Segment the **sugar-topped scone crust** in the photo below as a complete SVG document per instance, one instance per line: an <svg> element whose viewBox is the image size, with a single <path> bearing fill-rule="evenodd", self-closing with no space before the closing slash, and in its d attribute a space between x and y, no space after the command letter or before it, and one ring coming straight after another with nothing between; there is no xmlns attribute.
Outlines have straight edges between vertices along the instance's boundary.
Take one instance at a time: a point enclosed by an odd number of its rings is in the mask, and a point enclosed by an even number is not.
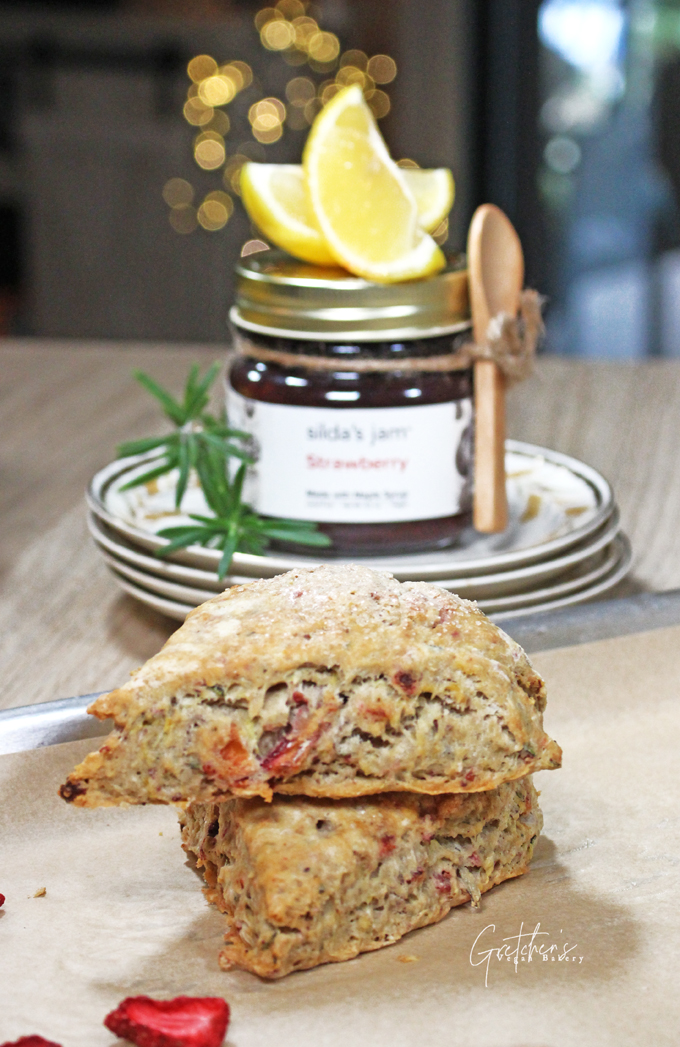
<svg viewBox="0 0 680 1047"><path fill-rule="evenodd" d="M392 944L407 932L441 919L455 906L479 897L496 884L525 872L543 822L531 780L527 778L484 793L430 797L401 793L349 800L334 801L296 797L276 797L270 805L260 799L234 800L218 804L191 804L181 816L183 847L195 856L208 884L205 895L228 916L228 929L220 962L223 967L239 966L269 979L324 963L349 959L362 952Z"/></svg>
<svg viewBox="0 0 680 1047"><path fill-rule="evenodd" d="M116 727L100 750L89 755L61 788L63 798L85 808L122 803L212 801L238 795L271 798L273 791L314 796L347 797L399 790L432 794L488 790L533 771L558 767L562 752L542 729L545 686L522 650L471 603L431 584L397 581L389 574L354 565L325 565L231 588L195 609L166 645L120 688L98 699L89 710L102 719L112 716Z"/></svg>

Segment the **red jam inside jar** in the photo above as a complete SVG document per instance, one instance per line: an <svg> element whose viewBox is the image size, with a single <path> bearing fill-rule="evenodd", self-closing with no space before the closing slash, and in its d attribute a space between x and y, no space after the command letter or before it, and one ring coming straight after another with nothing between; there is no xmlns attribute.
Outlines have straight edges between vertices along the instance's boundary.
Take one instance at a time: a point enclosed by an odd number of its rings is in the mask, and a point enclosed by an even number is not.
<svg viewBox="0 0 680 1047"><path fill-rule="evenodd" d="M451 316L451 283L446 304L450 329L440 334L443 324L426 324L433 316L419 317L422 324L380 336L380 329L347 333L343 337L318 320L320 311L340 324L348 309L379 317L404 298L403 286L386 288L294 263L294 272L308 282L300 291L288 269L281 280L281 258L269 262L260 254L241 267L240 297L232 313L237 353L228 370L227 402L230 424L249 433L254 462L244 489L244 499L265 517L313 520L332 542L323 557L381 556L437 550L451 546L471 520L472 482L472 372L470 367L427 369L452 356L470 337L466 316ZM318 284L335 280L346 294L326 296L324 310L309 308ZM268 275L280 280L272 296L262 295L262 284L248 283L251 271ZM275 547L309 555L309 548L278 542ZM286 326L305 322L305 331L288 330ZM409 286L410 294L433 291ZM461 290L460 270L456 268L456 289Z"/></svg>

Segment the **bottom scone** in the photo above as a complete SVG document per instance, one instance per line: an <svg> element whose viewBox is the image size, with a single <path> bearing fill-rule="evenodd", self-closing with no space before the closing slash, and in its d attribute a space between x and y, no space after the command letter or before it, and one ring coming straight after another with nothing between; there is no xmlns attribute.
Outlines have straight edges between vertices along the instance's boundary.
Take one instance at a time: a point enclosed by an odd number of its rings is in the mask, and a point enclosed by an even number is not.
<svg viewBox="0 0 680 1047"><path fill-rule="evenodd" d="M327 800L277 795L270 804L260 799L237 799L216 804L193 803L181 814L183 849L194 854L208 884L207 898L229 917L226 945L219 958L222 968L241 967L270 979L323 963L345 960L392 943L411 930L440 920L450 909L471 899L477 905L481 894L500 882L525 872L543 821L530 777L485 792L436 796L396 793L346 800Z"/></svg>

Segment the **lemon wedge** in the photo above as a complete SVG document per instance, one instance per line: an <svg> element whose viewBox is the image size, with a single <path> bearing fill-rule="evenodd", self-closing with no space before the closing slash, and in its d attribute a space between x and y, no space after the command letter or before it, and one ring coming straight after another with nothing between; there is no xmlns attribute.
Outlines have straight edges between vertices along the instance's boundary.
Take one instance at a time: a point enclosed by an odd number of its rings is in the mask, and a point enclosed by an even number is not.
<svg viewBox="0 0 680 1047"><path fill-rule="evenodd" d="M337 266L336 259L327 246L310 205L302 167L298 165L278 164L267 164L248 162L242 166L240 184L243 203L249 216L265 237L297 258L322 266Z"/></svg>
<svg viewBox="0 0 680 1047"><path fill-rule="evenodd" d="M406 182L403 171L392 160L359 85L353 85L340 91L317 116L304 149L303 163L312 210L326 242L337 262L354 273L376 282L394 282L425 277L442 269L447 261L435 241L420 227L415 199Z"/></svg>
<svg viewBox="0 0 680 1047"><path fill-rule="evenodd" d="M336 266L336 260L329 250L313 213L308 197L303 169L300 165L268 164L249 162L242 167L240 182L243 202L249 216L267 238L297 258L317 264ZM419 224L428 232L436 229L450 211L454 197L454 182L449 168L419 169L403 168L402 173L416 201Z"/></svg>
<svg viewBox="0 0 680 1047"><path fill-rule="evenodd" d="M419 223L425 231L430 232L436 229L448 214L452 207L455 193L454 181L451 171L447 168L426 169L404 168L402 173L416 203Z"/></svg>

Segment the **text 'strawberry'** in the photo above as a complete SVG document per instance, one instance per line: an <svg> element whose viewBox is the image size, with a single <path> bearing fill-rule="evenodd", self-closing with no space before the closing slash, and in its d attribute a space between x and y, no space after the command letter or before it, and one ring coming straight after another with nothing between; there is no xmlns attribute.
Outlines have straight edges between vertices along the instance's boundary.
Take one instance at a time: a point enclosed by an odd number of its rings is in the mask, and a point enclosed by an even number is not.
<svg viewBox="0 0 680 1047"><path fill-rule="evenodd" d="M228 1026L230 1013L228 1004L221 998L178 997L171 1000L155 1000L147 996L128 997L104 1019L105 1026L116 1035L130 1041L138 1047L221 1047Z"/></svg>
<svg viewBox="0 0 680 1047"><path fill-rule="evenodd" d="M2 1044L0 1047L60 1047L62 1046L46 1039L39 1035L24 1036L15 1041Z"/></svg>

